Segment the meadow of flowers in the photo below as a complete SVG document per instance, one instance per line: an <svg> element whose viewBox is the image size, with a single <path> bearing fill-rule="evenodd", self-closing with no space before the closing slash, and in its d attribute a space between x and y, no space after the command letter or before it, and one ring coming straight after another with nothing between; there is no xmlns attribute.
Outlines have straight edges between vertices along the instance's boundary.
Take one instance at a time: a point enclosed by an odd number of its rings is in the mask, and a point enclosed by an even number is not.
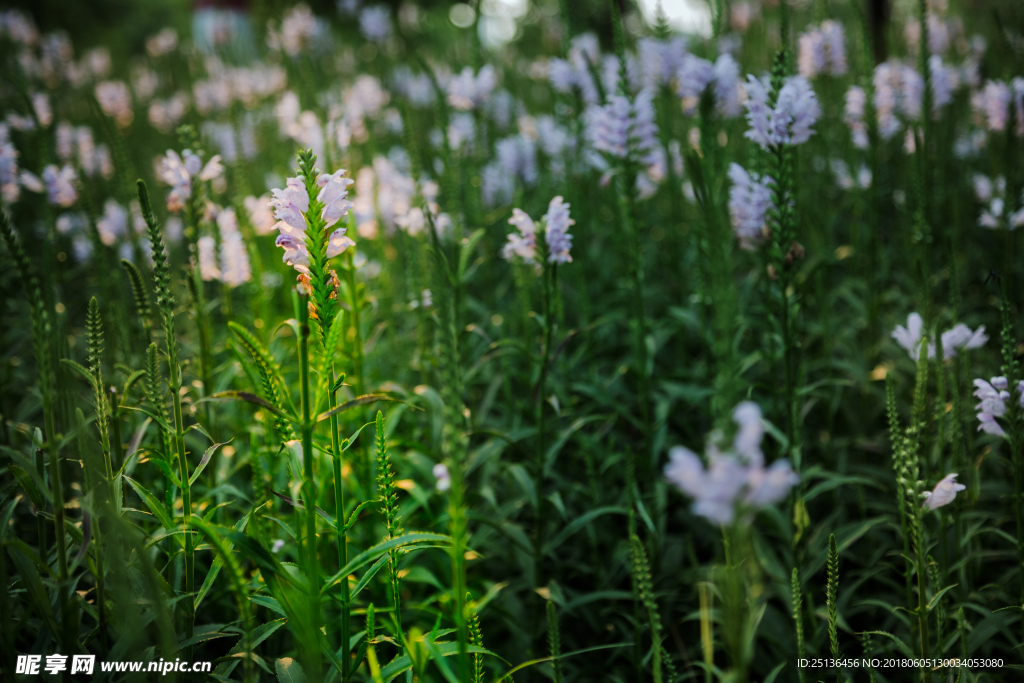
<svg viewBox="0 0 1024 683"><path fill-rule="evenodd" d="M1024 221L1024 6L1011 0L710 0L707 29L686 35L630 2L483 2L429 5L342 0L333 8L257 3L261 12L195 10L190 31L163 28L143 44L80 47L17 10L0 10L0 617L2 680L153 680L149 673L74 673L49 656L96 655L99 661L211 661L210 674L168 673L179 680L322 682L589 682L1019 681L1024 664L1024 270L1017 231ZM16 670L25 655L42 655L40 674Z"/></svg>

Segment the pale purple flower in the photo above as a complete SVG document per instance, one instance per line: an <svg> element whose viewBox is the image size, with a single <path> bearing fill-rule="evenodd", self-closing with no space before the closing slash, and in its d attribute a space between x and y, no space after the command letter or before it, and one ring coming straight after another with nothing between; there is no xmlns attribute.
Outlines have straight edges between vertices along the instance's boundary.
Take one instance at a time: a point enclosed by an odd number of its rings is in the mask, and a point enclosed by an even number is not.
<svg viewBox="0 0 1024 683"><path fill-rule="evenodd" d="M820 74L839 76L845 74L847 70L844 29L840 23L828 19L818 27L810 27L811 31L801 34L798 40L798 72L804 77L810 79Z"/></svg>
<svg viewBox="0 0 1024 683"><path fill-rule="evenodd" d="M879 132L884 139L889 140L902 129L903 123L900 119L915 120L920 118L923 93L923 80L913 67L891 60L877 66L873 75L873 83L875 91L873 101L878 119Z"/></svg>
<svg viewBox="0 0 1024 683"><path fill-rule="evenodd" d="M31 99L34 112L38 121L43 128L47 128L52 123L53 117L51 106L47 94L42 92L37 92L32 95Z"/></svg>
<svg viewBox="0 0 1024 683"><path fill-rule="evenodd" d="M266 235L273 231L276 222L273 211L270 205L270 195L264 194L258 198L251 195L244 198L243 202L251 223L257 235Z"/></svg>
<svg viewBox="0 0 1024 683"><path fill-rule="evenodd" d="M711 83L714 79L714 65L709 61L691 54L686 54L681 63L676 75L677 81L677 92L680 97L687 98L698 98Z"/></svg>
<svg viewBox="0 0 1024 683"><path fill-rule="evenodd" d="M721 525L728 525L734 521L738 512L743 522L748 524L753 512L782 500L800 479L786 460L778 460L766 469L760 445L765 429L760 408L752 402L743 402L734 409L733 418L737 423L738 429L730 451L722 452L716 443L720 435L712 434L706 449L708 465L706 470L700 459L693 451L681 446L670 449L670 461L664 469L667 479L694 500L693 512Z"/></svg>
<svg viewBox="0 0 1024 683"><path fill-rule="evenodd" d="M216 242L214 237L208 235L204 235L198 239L197 243L198 251L198 259L201 278L205 281L219 280L221 277L221 272L217 262L216 247Z"/></svg>
<svg viewBox="0 0 1024 683"><path fill-rule="evenodd" d="M69 207L77 201L78 195L76 187L77 177L74 169L71 165L67 164L60 168L55 165L51 164L44 168L42 178L45 183L48 199L51 204L65 207Z"/></svg>
<svg viewBox="0 0 1024 683"><path fill-rule="evenodd" d="M716 106L719 113L726 118L734 118L740 115L742 108L740 97L742 86L740 78L740 67L730 53L724 53L718 57L713 67L714 75L713 84Z"/></svg>
<svg viewBox="0 0 1024 683"><path fill-rule="evenodd" d="M285 250L283 261L303 274L309 274L309 257L305 239L306 223L304 215L309 209L309 199L303 179L299 177L287 178L285 188L272 190L273 199L269 202L274 208L274 214L278 221L274 227L280 232L275 244ZM353 181L343 175L345 171L339 170L332 174L321 174L317 179L317 184L321 189L316 198L325 205L321 215L328 228L335 225L353 206L347 197L348 187ZM355 243L345 235L347 228L338 228L328 238L326 258L333 258Z"/></svg>
<svg viewBox="0 0 1024 683"><path fill-rule="evenodd" d="M549 253L548 262L565 264L572 261L570 253L572 235L568 234L569 227L576 222L570 218L569 211L570 205L564 202L562 196L556 196L550 201L548 210L544 217L545 223L545 237Z"/></svg>
<svg viewBox="0 0 1024 683"><path fill-rule="evenodd" d="M5 203L13 203L19 198L20 192L18 163L17 165L18 152L9 139L9 128L4 124L0 122L0 198Z"/></svg>
<svg viewBox="0 0 1024 683"><path fill-rule="evenodd" d="M201 181L210 181L218 178L224 173L224 168L221 164L219 155L213 156L204 166L201 158L191 150L185 149L180 157L174 150L168 149L166 155L158 160L156 167L156 174L163 182L172 188L167 197L167 207L169 211L175 212L180 211L192 196L192 186L193 178L197 178Z"/></svg>
<svg viewBox="0 0 1024 683"><path fill-rule="evenodd" d="M476 125L472 114L466 113L459 113L452 116L449 122L447 133L449 145L452 150L461 151L471 154L475 147L474 143L476 136Z"/></svg>
<svg viewBox="0 0 1024 683"><path fill-rule="evenodd" d="M959 323L951 329L941 334L941 338L943 345L943 357L947 360L956 356L959 351L979 348L987 342L988 338L985 334L985 329L983 325L973 332L966 325ZM899 324L891 335L898 345L905 349L914 361L918 360L923 337L923 318L915 312L908 315L907 328ZM934 340L927 340L927 357L932 360L937 353Z"/></svg>
<svg viewBox="0 0 1024 683"><path fill-rule="evenodd" d="M104 204L104 215L97 220L96 224L102 243L108 246L113 246L118 238L128 233L128 211L114 199L107 199Z"/></svg>
<svg viewBox="0 0 1024 683"><path fill-rule="evenodd" d="M393 76L395 90L417 107L427 107L434 101L435 92L429 76L424 73L414 74L406 65L400 65L394 69Z"/></svg>
<svg viewBox="0 0 1024 683"><path fill-rule="evenodd" d="M436 480L436 487L438 491L443 492L448 491L451 485L451 479L449 471L447 467L444 463L438 463L433 466L432 473Z"/></svg>
<svg viewBox="0 0 1024 683"><path fill-rule="evenodd" d="M359 15L359 24L361 33L369 40L378 43L383 42L391 37L392 31L390 8L386 5L374 5L363 8Z"/></svg>
<svg viewBox="0 0 1024 683"><path fill-rule="evenodd" d="M38 194L44 192L46 187L42 180L38 176L23 168L18 174L18 182L20 186L30 191Z"/></svg>
<svg viewBox="0 0 1024 683"><path fill-rule="evenodd" d="M1005 177L1001 176L997 177L994 181L985 175L976 173L972 178L972 182L977 200L981 203L986 203L993 199L997 191L1000 195L1005 192Z"/></svg>
<svg viewBox="0 0 1024 683"><path fill-rule="evenodd" d="M61 161L69 161L74 153L75 137L75 128L69 123L65 121L60 121L57 125L54 135L55 145L55 150Z"/></svg>
<svg viewBox="0 0 1024 683"><path fill-rule="evenodd" d="M322 27L308 6L304 4L299 4L287 12L283 17L279 34L268 35L268 42L273 47L280 47L290 56L295 56L312 44L321 33Z"/></svg>
<svg viewBox="0 0 1024 683"><path fill-rule="evenodd" d="M513 208L513 214L508 223L516 228L518 232L509 233L507 244L503 247L502 256L505 260L512 261L517 258L529 264L536 264L536 226L531 217L519 208Z"/></svg>
<svg viewBox="0 0 1024 683"><path fill-rule="evenodd" d="M778 145L797 145L807 141L814 132L811 128L817 120L821 113L817 98L807 79L802 76L789 77L780 90L773 108L769 108L769 93L770 85L766 76L762 81L748 75L746 86L748 99L745 105L747 109L747 120L751 127L745 135L764 149Z"/></svg>
<svg viewBox="0 0 1024 683"><path fill-rule="evenodd" d="M655 161L653 155L658 146L653 99L653 93L649 90L642 90L632 103L626 96L618 95L610 97L608 104L603 107L594 107L589 110L587 125L589 137L595 150L614 158L623 159L631 156L645 164Z"/></svg>
<svg viewBox="0 0 1024 683"><path fill-rule="evenodd" d="M1001 132L1005 130L1009 119L1009 106L1011 99L1011 90L1005 82L988 80L983 89L971 95L971 106L982 119L987 129L992 132Z"/></svg>
<svg viewBox="0 0 1024 683"><path fill-rule="evenodd" d="M965 490L967 486L957 483L956 479L958 475L957 473L952 473L945 476L935 487L933 491L924 493L925 500L923 502L922 507L926 507L930 511L946 505L950 503L955 499L957 492Z"/></svg>
<svg viewBox="0 0 1024 683"><path fill-rule="evenodd" d="M958 351L979 348L987 342L988 338L985 334L985 325L979 326L974 332L963 323L959 323L941 335L944 357L948 359L956 356Z"/></svg>
<svg viewBox="0 0 1024 683"><path fill-rule="evenodd" d="M176 49L178 42L178 34L173 28L167 27L147 39L146 44L147 53L152 57L158 57L169 53Z"/></svg>
<svg viewBox="0 0 1024 683"><path fill-rule="evenodd" d="M480 172L481 184L481 198L485 206L489 208L507 204L513 200L516 184L516 177L505 170L499 162L495 161L486 165Z"/></svg>
<svg viewBox="0 0 1024 683"><path fill-rule="evenodd" d="M765 233L766 215L773 205L771 186L775 183L770 177L748 172L736 163L732 163L729 168L728 175L732 183L729 190L729 208L732 224L741 247L746 250L752 250L763 241Z"/></svg>
<svg viewBox="0 0 1024 683"><path fill-rule="evenodd" d="M687 56L687 39L681 36L676 36L664 40L647 37L638 40L638 50L644 74L645 82L648 87L657 87L669 84L676 75Z"/></svg>
<svg viewBox="0 0 1024 683"><path fill-rule="evenodd" d="M220 277L221 281L232 287L238 286L251 279L251 269L248 255L242 234L239 229L236 214L234 208L227 208L219 212L216 220L220 235L221 244L220 253L221 272Z"/></svg>
<svg viewBox="0 0 1024 683"><path fill-rule="evenodd" d="M923 319L918 313L914 312L908 316L907 328L900 325L897 326L891 335L896 341L898 345L907 350L913 360L917 361L919 354L922 337ZM930 350L929 357L934 357L934 347L932 346Z"/></svg>
<svg viewBox="0 0 1024 683"><path fill-rule="evenodd" d="M276 554L282 550L286 544L283 539L276 539L272 545L271 551Z"/></svg>
<svg viewBox="0 0 1024 683"><path fill-rule="evenodd" d="M977 378L973 382L976 388L974 395L980 401L975 407L979 412L977 417L980 423L977 429L993 435L1006 437L1006 433L996 419L1006 414L1006 401L1010 399L1008 388L1008 380L1004 377L993 377L989 382Z"/></svg>
<svg viewBox="0 0 1024 683"><path fill-rule="evenodd" d="M0 12L0 35L6 34L15 42L25 46L35 45L39 37L38 31L32 19L27 15L16 9L11 9Z"/></svg>
<svg viewBox="0 0 1024 683"><path fill-rule="evenodd" d="M125 126L132 121L131 94L127 84L122 81L104 81L97 84L95 88L95 96L101 108L106 115L116 120L120 126Z"/></svg>
<svg viewBox="0 0 1024 683"><path fill-rule="evenodd" d="M856 178L851 175L849 167L843 159L831 159L829 163L831 169L836 177L837 183L842 190L863 189L871 187L872 177L871 171L863 164L859 167Z"/></svg>
<svg viewBox="0 0 1024 683"><path fill-rule="evenodd" d="M533 140L522 135L517 135L499 140L496 144L495 150L498 164L503 172L529 186L534 184L538 178L538 172L536 156L536 145Z"/></svg>
<svg viewBox="0 0 1024 683"><path fill-rule="evenodd" d="M488 64L484 66L475 75L471 67L466 67L459 75L452 78L448 85L448 102L453 108L464 111L471 110L483 104L497 85L497 77L494 67Z"/></svg>
<svg viewBox="0 0 1024 683"><path fill-rule="evenodd" d="M928 61L932 90L932 109L933 114L952 102L954 92L959 86L960 82L959 73L955 67L944 65L941 57L936 54L932 54Z"/></svg>

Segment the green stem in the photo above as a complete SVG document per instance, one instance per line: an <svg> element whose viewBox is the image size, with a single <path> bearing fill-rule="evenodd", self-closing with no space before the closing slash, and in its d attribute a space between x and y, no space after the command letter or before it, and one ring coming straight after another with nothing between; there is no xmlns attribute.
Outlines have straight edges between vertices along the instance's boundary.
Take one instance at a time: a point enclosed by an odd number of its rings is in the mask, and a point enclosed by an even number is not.
<svg viewBox="0 0 1024 683"><path fill-rule="evenodd" d="M634 346L643 431L643 442L640 451L643 457L637 477L642 481L650 480L652 435L650 399L647 372L648 360L646 344L647 331L644 286L638 229L634 212L634 200L631 182L635 175L632 163L626 163L626 172L616 175L616 183L620 220L629 238L629 269L632 282L634 329Z"/></svg>
<svg viewBox="0 0 1024 683"><path fill-rule="evenodd" d="M313 445L313 422L309 372L309 339L310 333L308 299L300 295L298 303L300 374L302 423L303 469L302 495L303 505L301 512L296 507L296 513L300 518L304 568L310 604L311 632L320 637L320 607L317 565L316 518L316 486L313 469L314 450ZM312 682L317 683L321 680L320 648L318 643L304 643L307 659L306 672Z"/></svg>
<svg viewBox="0 0 1024 683"><path fill-rule="evenodd" d="M180 391L181 385L181 371L175 362L169 369L172 379L170 389L172 396L175 433L174 438L178 463L183 505L182 520L185 531L185 592L186 638L193 637L195 612L194 579L194 548L192 534L190 529L191 519L191 496L188 466L184 442L184 430ZM176 360L171 358L169 362Z"/></svg>
<svg viewBox="0 0 1024 683"><path fill-rule="evenodd" d="M541 586L541 567L543 560L543 544L544 496L543 492L545 457L545 413L544 408L548 369L553 331L551 282L556 276L557 264L552 264L549 269L545 264L543 275L542 302L545 330L535 402L535 415L537 426L537 446L534 477L537 505L534 529L535 544L534 551L535 559L534 574L534 584Z"/></svg>
<svg viewBox="0 0 1024 683"><path fill-rule="evenodd" d="M339 567L344 567L347 563L347 531L345 527L345 513L342 451L339 436L337 416L331 416L330 421L332 444L334 489L336 507L337 547ZM342 683L349 683L351 676L351 659L348 655L350 637L351 601L347 576L340 580L341 594L341 621L340 626L342 657ZM329 391L329 407L332 411L337 405L337 396L335 391ZM333 362L330 382L332 384L336 375Z"/></svg>

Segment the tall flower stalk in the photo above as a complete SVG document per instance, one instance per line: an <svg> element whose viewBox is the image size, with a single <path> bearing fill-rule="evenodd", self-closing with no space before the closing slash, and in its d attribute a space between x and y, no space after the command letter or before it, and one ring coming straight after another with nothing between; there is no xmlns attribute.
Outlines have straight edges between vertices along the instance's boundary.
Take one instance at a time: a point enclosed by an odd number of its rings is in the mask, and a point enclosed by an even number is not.
<svg viewBox="0 0 1024 683"><path fill-rule="evenodd" d="M337 395L346 376L338 374L333 359L345 330L343 313L335 312L341 282L329 262L355 243L345 235L347 228L334 228L352 207L347 190L352 181L344 176L345 170L322 174L316 166L317 157L310 149L298 154L298 176L288 179L285 188L274 190L272 204L278 222L274 227L280 232L275 244L285 250L283 260L297 270L299 336L298 343L301 399L300 434L303 455L302 508L296 507L297 527L301 529L302 564L308 588L313 631L320 632L320 596L316 536L316 484L313 466L314 397L310 375L310 320L316 321L322 353L321 376L328 399L337 530L336 546L340 566L344 568L348 561L347 528L344 517L344 490L342 452L348 446L340 440ZM340 581L341 599L342 681L348 683L352 674L348 652L351 606L347 579ZM319 681L321 668L319 645L305 643L307 673Z"/></svg>
<svg viewBox="0 0 1024 683"><path fill-rule="evenodd" d="M176 455L182 494L182 524L185 530L184 565L185 595L184 599L186 638L193 636L195 612L194 555L195 551L193 534L190 527L192 510L190 477L184 441L185 434L181 399L182 373L178 360L178 349L174 330L175 300L170 288L170 275L161 230L153 214L148 192L144 181L138 180L138 194L141 212L147 226L147 234L150 239L157 307L160 313L166 348L168 372L167 388L172 400L173 410L173 431L170 435Z"/></svg>

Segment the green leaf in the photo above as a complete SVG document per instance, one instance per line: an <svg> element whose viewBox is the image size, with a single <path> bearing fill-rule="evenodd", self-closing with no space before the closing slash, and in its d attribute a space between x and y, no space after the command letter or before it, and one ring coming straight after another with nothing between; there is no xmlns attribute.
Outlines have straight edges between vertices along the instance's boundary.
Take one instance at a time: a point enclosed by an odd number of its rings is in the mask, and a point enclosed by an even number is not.
<svg viewBox="0 0 1024 683"><path fill-rule="evenodd" d="M375 425L375 422L368 422L360 427L350 436L343 440L342 451L347 451L354 444L356 439L359 435L366 427Z"/></svg>
<svg viewBox="0 0 1024 683"><path fill-rule="evenodd" d="M556 536L551 541L548 545L548 549L560 547L570 536L578 531L595 519L606 514L627 514L628 511L624 508L613 506L604 506L590 511L575 519L569 524Z"/></svg>
<svg viewBox="0 0 1024 683"><path fill-rule="evenodd" d="M96 377L89 370L73 360L64 358L65 359L61 359L61 363L74 370L85 378L89 382L91 387L96 391L97 390Z"/></svg>
<svg viewBox="0 0 1024 683"><path fill-rule="evenodd" d="M214 453L219 447L227 444L234 439L229 439L229 442L216 443L207 449L199 464L189 478L189 485L191 486L196 480L205 468Z"/></svg>
<svg viewBox="0 0 1024 683"><path fill-rule="evenodd" d="M545 476L549 475L553 464L556 457L562 448L572 436L577 431L586 425L593 422L608 419L613 416L607 415L594 415L577 419L559 435L558 439L549 447L545 456L544 466Z"/></svg>
<svg viewBox="0 0 1024 683"><path fill-rule="evenodd" d="M218 554L213 563L199 591L195 600L195 608L197 609L211 588L222 568L224 564L223 558ZM235 524L234 529L239 532L243 532L253 511L249 511L239 522ZM228 551L233 548L233 544L227 541L223 541Z"/></svg>
<svg viewBox="0 0 1024 683"><path fill-rule="evenodd" d="M146 415L164 429L164 431L170 434L174 434L175 430L169 423L160 416L142 408L131 406L123 406L122 409L140 412Z"/></svg>
<svg viewBox="0 0 1024 683"><path fill-rule="evenodd" d="M879 635L884 636L893 641L904 656L910 659L914 659L916 656L911 648L899 638L885 631L868 631L866 635Z"/></svg>
<svg viewBox="0 0 1024 683"><path fill-rule="evenodd" d="M562 659L590 652L621 647L631 646L634 643L629 642L623 643L605 645L592 647L561 654L557 657L547 657L531 660L520 664L506 672L496 679L502 681L518 671L534 665L558 659Z"/></svg>
<svg viewBox="0 0 1024 683"><path fill-rule="evenodd" d="M943 594L950 590L959 584L953 584L942 589L937 593L933 597L929 602L926 607L926 612L930 612L938 603Z"/></svg>
<svg viewBox="0 0 1024 683"><path fill-rule="evenodd" d="M277 600L271 597L262 595L251 595L249 597L250 601L256 604L267 608L274 612L283 616L287 615ZM282 625L286 622L286 619L279 620Z"/></svg>
<svg viewBox="0 0 1024 683"><path fill-rule="evenodd" d="M316 422L320 422L329 418L356 407L380 401L386 401L400 403L407 403L404 401L392 397L385 394L378 393L363 395L342 404L317 416Z"/></svg>
<svg viewBox="0 0 1024 683"><path fill-rule="evenodd" d="M180 489L182 486L180 480L174 472L169 463L158 455L158 454L154 453L155 457L147 458L146 463L152 463L158 467L163 473L166 478L175 486Z"/></svg>
<svg viewBox="0 0 1024 683"><path fill-rule="evenodd" d="M275 666L279 683L307 683L307 679L301 667L296 661L291 658L281 658L276 661Z"/></svg>
<svg viewBox="0 0 1024 683"><path fill-rule="evenodd" d="M12 464L8 467L14 475L22 489L26 492L33 504L37 509L41 509L45 508L46 500L30 473L32 470L27 471L20 466Z"/></svg>
<svg viewBox="0 0 1024 683"><path fill-rule="evenodd" d="M358 520L358 516L361 511L368 506L380 503L380 499L365 501L359 504L352 512L349 516L348 521L345 522L343 531L348 531Z"/></svg>
<svg viewBox="0 0 1024 683"><path fill-rule="evenodd" d="M350 592L350 601L354 599L357 594L363 589L376 574L387 562L389 555L385 554L373 565L365 572L356 585Z"/></svg>
<svg viewBox="0 0 1024 683"><path fill-rule="evenodd" d="M463 243L459 255L459 261L457 275L458 282L464 282L469 260L475 250L477 245L485 234L484 228L479 228L472 233Z"/></svg>
<svg viewBox="0 0 1024 683"><path fill-rule="evenodd" d="M242 401L252 403L260 406L277 416L292 422L299 422L298 418L283 411L261 397L250 392L230 390L216 393L211 395L196 402L197 404L209 401L214 402Z"/></svg>
<svg viewBox="0 0 1024 683"><path fill-rule="evenodd" d="M32 562L26 554L9 542L6 544L8 553L18 568L18 573L24 585L31 600L51 631L56 642L61 642L61 633L54 617L50 602L40 577L39 571L34 568Z"/></svg>
<svg viewBox="0 0 1024 683"><path fill-rule="evenodd" d="M422 532L411 532L381 543L361 553L351 560L324 585L320 592L328 591L358 569L377 560L380 556L385 554L389 551L413 544L440 541L452 543L451 537L445 535Z"/></svg>
<svg viewBox="0 0 1024 683"><path fill-rule="evenodd" d="M163 504L146 488L128 476L123 477L143 500L153 515L157 517L165 529L172 530L177 526L169 515Z"/></svg>
<svg viewBox="0 0 1024 683"><path fill-rule="evenodd" d="M298 509L305 509L304 503L301 501L297 501L288 496L279 493L275 491L271 490L272 494ZM324 519L331 528L337 530L335 521L328 513L318 506L315 506L317 515Z"/></svg>

